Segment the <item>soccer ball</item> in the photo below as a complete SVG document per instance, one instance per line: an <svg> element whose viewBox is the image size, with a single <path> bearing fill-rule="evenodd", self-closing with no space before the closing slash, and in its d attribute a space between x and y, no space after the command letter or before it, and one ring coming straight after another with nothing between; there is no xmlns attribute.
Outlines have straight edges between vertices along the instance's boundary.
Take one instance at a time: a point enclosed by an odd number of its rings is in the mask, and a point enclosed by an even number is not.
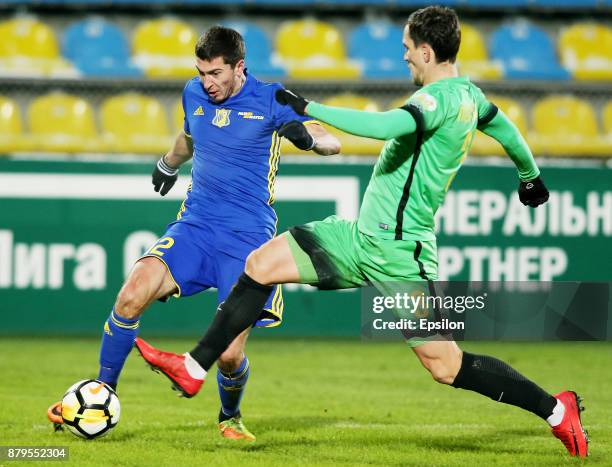
<svg viewBox="0 0 612 467"><path fill-rule="evenodd" d="M108 385L100 381L94 380L82 380L72 385L64 394L61 407L63 422L74 435L88 439L93 439L105 435L117 425L120 417L120 403L115 391Z"/></svg>

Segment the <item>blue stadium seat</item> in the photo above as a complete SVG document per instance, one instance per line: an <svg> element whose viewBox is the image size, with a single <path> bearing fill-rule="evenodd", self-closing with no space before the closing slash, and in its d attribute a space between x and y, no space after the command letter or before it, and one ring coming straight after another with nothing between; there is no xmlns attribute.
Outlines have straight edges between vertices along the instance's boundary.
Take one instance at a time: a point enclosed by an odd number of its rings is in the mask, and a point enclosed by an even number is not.
<svg viewBox="0 0 612 467"><path fill-rule="evenodd" d="M560 7L574 7L578 9L592 7L594 7L601 3L600 0L533 0L532 5L539 6Z"/></svg>
<svg viewBox="0 0 612 467"><path fill-rule="evenodd" d="M246 47L246 64L249 71L259 78L264 78L279 79L286 76L286 70L274 62L273 52L270 41L265 32L258 26L250 22L242 21L226 21L222 25L235 29L243 36Z"/></svg>
<svg viewBox="0 0 612 467"><path fill-rule="evenodd" d="M556 54L555 48L548 34L536 26L525 21L519 21L514 23L503 25L493 32L490 39L491 43L490 50L493 59L501 61L503 64L505 77L511 79L521 79L564 80L570 78L570 73L560 66Z"/></svg>
<svg viewBox="0 0 612 467"><path fill-rule="evenodd" d="M348 42L349 58L360 61L363 67L363 76L370 78L408 78L410 74L409 69L403 59L404 50L402 44L402 29L388 22L379 21L375 22L369 22L356 27L350 34Z"/></svg>
<svg viewBox="0 0 612 467"><path fill-rule="evenodd" d="M468 6L472 6L501 7L516 7L525 6L531 3L532 0L467 0L463 3Z"/></svg>
<svg viewBox="0 0 612 467"><path fill-rule="evenodd" d="M143 75L140 69L130 63L130 50L127 39L119 28L101 18L92 18L73 23L65 32L62 44L62 51L64 56L72 61L77 68L86 76L119 77L134 77Z"/></svg>
<svg viewBox="0 0 612 467"><path fill-rule="evenodd" d="M256 0L252 3L264 5L279 5L283 6L290 5L301 5L314 4L316 0Z"/></svg>
<svg viewBox="0 0 612 467"><path fill-rule="evenodd" d="M424 0L395 0L392 4L403 6L409 6L424 7L432 3ZM443 5L450 6L457 5L460 3L465 3L465 0L439 0L434 3L438 5Z"/></svg>
<svg viewBox="0 0 612 467"><path fill-rule="evenodd" d="M247 3L247 0L154 0L158 3L165 4L170 4L179 5L183 4L190 5L243 5ZM138 0L146 2L148 0ZM131 0L122 0L128 2Z"/></svg>

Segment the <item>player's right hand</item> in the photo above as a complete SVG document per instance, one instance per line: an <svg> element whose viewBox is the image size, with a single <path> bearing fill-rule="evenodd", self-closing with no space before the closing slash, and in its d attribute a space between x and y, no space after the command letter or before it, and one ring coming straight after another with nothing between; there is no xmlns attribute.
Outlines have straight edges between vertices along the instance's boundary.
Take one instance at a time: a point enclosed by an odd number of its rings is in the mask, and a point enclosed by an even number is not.
<svg viewBox="0 0 612 467"><path fill-rule="evenodd" d="M294 111L299 115L304 116L306 107L308 105L309 101L301 96L288 90L284 89L280 89L276 91L275 97L278 103L282 105L287 105L291 106Z"/></svg>
<svg viewBox="0 0 612 467"><path fill-rule="evenodd" d="M541 178L539 177L529 181L521 181L518 192L520 201L525 205L535 207L545 203L549 198L549 192Z"/></svg>
<svg viewBox="0 0 612 467"><path fill-rule="evenodd" d="M161 196L165 196L176 182L178 178L179 169L168 166L163 157L157 162L152 174L152 182L154 186L154 191L159 192Z"/></svg>
<svg viewBox="0 0 612 467"><path fill-rule="evenodd" d="M315 147L316 143L315 139L309 134L304 124L298 120L294 120L282 126L278 132L279 136L289 139L297 148L305 151L309 151Z"/></svg>

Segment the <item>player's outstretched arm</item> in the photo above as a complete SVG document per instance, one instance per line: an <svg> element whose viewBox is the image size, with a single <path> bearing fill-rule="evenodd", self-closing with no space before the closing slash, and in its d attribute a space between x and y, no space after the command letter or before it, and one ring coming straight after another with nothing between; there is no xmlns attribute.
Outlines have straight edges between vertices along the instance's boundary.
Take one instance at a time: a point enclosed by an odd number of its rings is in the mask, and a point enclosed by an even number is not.
<svg viewBox="0 0 612 467"><path fill-rule="evenodd" d="M290 91L282 89L276 92L276 100L283 105L290 105L299 115L308 115L348 133L360 136L381 140L387 140L415 132L417 128L417 124L411 114L402 109L396 109L385 112L370 112L324 105L306 99Z"/></svg>
<svg viewBox="0 0 612 467"><path fill-rule="evenodd" d="M307 123L305 126L307 131L313 139L315 143L312 149L315 153L325 156L338 154L341 150L341 143L335 136L330 133L321 125L317 123Z"/></svg>
<svg viewBox="0 0 612 467"><path fill-rule="evenodd" d="M340 142L337 138L326 131L322 126L315 122L308 122L307 125L298 120L294 120L287 123L280 128L278 132L279 136L284 137L291 141L293 145L299 149L306 151L312 150L318 154L323 155L331 155L339 153L341 148Z"/></svg>
<svg viewBox="0 0 612 467"><path fill-rule="evenodd" d="M519 197L522 203L529 206L536 207L548 201L549 193L540 176L540 172L537 166L533 156L525 140L517 128L509 118L499 109L495 116L489 121L478 126L479 130L492 137L499 142L517 167L519 174L520 181L519 192Z"/></svg>
<svg viewBox="0 0 612 467"><path fill-rule="evenodd" d="M182 130L177 136L172 148L158 161L152 173L152 181L155 191L160 193L161 196L165 196L175 183L178 178L179 166L192 157L193 151L193 144L190 136L186 135Z"/></svg>

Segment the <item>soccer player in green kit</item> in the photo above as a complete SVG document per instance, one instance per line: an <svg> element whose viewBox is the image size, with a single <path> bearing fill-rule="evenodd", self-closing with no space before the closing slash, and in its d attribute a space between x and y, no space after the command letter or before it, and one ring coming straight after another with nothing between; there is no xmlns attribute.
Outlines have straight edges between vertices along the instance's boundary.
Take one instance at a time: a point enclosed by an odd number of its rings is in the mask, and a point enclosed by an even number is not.
<svg viewBox="0 0 612 467"><path fill-rule="evenodd" d="M432 6L413 12L404 29L405 60L411 71L415 84L422 87L400 108L385 112L366 112L322 105L281 89L275 95L279 102L290 106L299 114L310 116L353 134L387 141L374 168L357 221L345 221L334 216L293 228L250 253L243 273L225 302L221 304L210 328L190 354L203 370L207 371L236 336L255 322L274 284L289 283L309 283L323 290L360 287L368 283L376 284L417 281L426 284L437 278L437 256L434 229L434 215L470 148L475 131L480 130L499 141L517 167L520 181L519 196L524 205L535 207L547 201L548 193L528 146L512 122L466 77L459 77L455 63L461 36L458 18L451 8ZM545 419L572 456L587 456L588 439L580 419L580 400L574 391L565 391L553 396L503 362L493 357L463 352L451 338L434 334L409 337L406 341L436 382L480 393L496 401L518 406ZM160 369L179 384L192 378L186 368L177 364L174 354L158 351L154 358L168 362Z"/></svg>

